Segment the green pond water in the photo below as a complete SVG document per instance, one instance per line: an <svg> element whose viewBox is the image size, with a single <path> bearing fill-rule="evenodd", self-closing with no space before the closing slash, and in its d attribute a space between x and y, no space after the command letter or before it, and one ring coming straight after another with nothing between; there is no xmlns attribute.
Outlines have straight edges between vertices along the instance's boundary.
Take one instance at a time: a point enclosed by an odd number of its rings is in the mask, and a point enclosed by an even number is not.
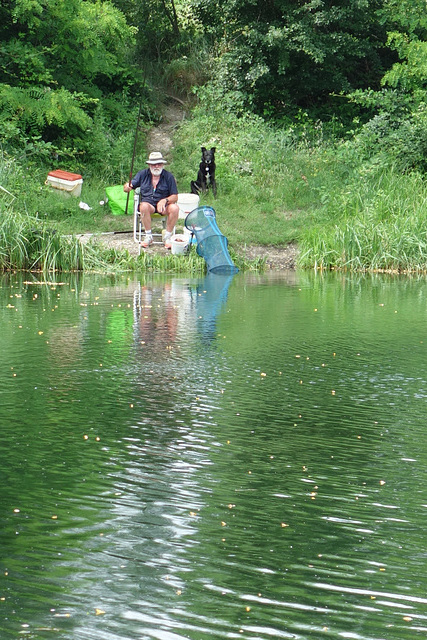
<svg viewBox="0 0 427 640"><path fill-rule="evenodd" d="M229 277L145 279L141 277L52 276L50 282L29 274L4 275L0 280L1 347L0 397L0 640L33 639L89 640L330 639L401 640L427 638L426 468L427 334L427 281L423 278L296 273L258 275L239 274Z"/></svg>

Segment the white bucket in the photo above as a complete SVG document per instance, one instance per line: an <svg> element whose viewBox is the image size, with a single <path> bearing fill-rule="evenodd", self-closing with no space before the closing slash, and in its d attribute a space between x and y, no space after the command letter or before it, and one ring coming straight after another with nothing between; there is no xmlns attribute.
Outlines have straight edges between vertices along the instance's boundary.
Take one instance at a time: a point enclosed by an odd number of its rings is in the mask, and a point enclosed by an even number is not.
<svg viewBox="0 0 427 640"><path fill-rule="evenodd" d="M187 243L188 244L192 243L196 243L196 239L194 234L188 229L184 226L183 230L183 234L186 239Z"/></svg>
<svg viewBox="0 0 427 640"><path fill-rule="evenodd" d="M183 228L183 232L182 232L185 237L188 243L191 239L191 231L184 226Z"/></svg>
<svg viewBox="0 0 427 640"><path fill-rule="evenodd" d="M188 238L183 234L174 234L171 238L171 254L177 255L184 254L187 248L188 244Z"/></svg>
<svg viewBox="0 0 427 640"><path fill-rule="evenodd" d="M179 207L179 218L182 219L186 217L189 213L199 206L199 197L197 194L187 193L182 193L178 195L178 199L177 203Z"/></svg>

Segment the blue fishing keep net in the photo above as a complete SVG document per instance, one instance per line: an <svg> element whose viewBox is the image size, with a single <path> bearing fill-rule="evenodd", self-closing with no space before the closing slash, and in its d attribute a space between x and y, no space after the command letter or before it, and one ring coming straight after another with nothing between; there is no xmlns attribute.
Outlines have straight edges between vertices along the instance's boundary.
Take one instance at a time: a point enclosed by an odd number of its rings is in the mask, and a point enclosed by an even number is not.
<svg viewBox="0 0 427 640"><path fill-rule="evenodd" d="M202 206L195 209L188 214L185 220L185 227L195 235L197 243L197 254L204 258L207 264L208 272L220 274L230 274L237 273L238 269L232 261L228 251L228 240L220 231L217 224L215 211L212 207L206 206Z"/></svg>

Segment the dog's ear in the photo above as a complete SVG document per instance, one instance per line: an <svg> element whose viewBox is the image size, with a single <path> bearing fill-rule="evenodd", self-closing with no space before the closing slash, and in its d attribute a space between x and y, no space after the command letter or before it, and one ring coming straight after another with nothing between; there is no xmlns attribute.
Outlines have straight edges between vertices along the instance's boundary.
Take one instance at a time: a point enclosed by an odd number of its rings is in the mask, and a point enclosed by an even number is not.
<svg viewBox="0 0 427 640"><path fill-rule="evenodd" d="M206 149L203 145L201 148L202 153L203 152L207 151L206 150Z"/></svg>
<svg viewBox="0 0 427 640"><path fill-rule="evenodd" d="M216 147L212 147L211 150L214 154L216 150Z"/></svg>

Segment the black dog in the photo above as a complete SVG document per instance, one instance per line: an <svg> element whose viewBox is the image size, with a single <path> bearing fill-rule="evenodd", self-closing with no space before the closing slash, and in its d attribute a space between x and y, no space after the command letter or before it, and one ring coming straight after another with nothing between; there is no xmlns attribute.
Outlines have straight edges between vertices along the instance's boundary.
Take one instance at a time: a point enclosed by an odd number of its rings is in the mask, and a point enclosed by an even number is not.
<svg viewBox="0 0 427 640"><path fill-rule="evenodd" d="M216 197L217 191L216 187L215 172L216 165L215 164L215 154L216 148L212 147L209 151L205 147L201 147L202 155L202 160L199 166L197 181L191 181L191 192L197 195L201 192L206 192L210 186L213 192L214 197Z"/></svg>

